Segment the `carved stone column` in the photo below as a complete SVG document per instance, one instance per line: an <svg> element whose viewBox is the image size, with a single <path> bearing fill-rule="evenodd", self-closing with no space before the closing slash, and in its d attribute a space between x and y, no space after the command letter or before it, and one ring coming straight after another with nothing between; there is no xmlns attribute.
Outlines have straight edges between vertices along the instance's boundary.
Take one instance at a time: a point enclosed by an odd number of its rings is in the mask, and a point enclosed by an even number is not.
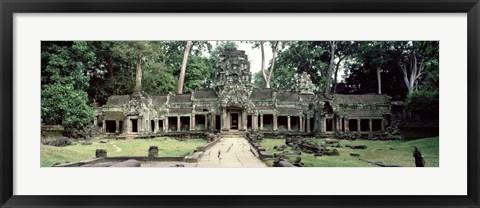
<svg viewBox="0 0 480 208"><path fill-rule="evenodd" d="M310 129L311 125L311 118L310 117L306 117L306 127L307 131L306 129L307 132L311 132L311 127Z"/></svg>
<svg viewBox="0 0 480 208"><path fill-rule="evenodd" d="M361 130L361 120L359 119L357 119L357 131L360 132Z"/></svg>
<svg viewBox="0 0 480 208"><path fill-rule="evenodd" d="M252 117L252 129L257 130L258 128L258 116L257 114L253 114Z"/></svg>
<svg viewBox="0 0 480 208"><path fill-rule="evenodd" d="M278 117L275 113L273 116L273 131L277 131L278 129Z"/></svg>
<svg viewBox="0 0 480 208"><path fill-rule="evenodd" d="M243 130L247 130L247 123L248 121L247 122L248 115L247 117L247 113L244 109L244 111L242 111L242 128Z"/></svg>
<svg viewBox="0 0 480 208"><path fill-rule="evenodd" d="M103 120L102 123L102 128L104 133L106 133L106 120Z"/></svg>
<svg viewBox="0 0 480 208"><path fill-rule="evenodd" d="M371 133L373 129L372 126L372 119L369 119L369 130Z"/></svg>
<svg viewBox="0 0 480 208"><path fill-rule="evenodd" d="M164 132L168 132L169 130L169 128L168 117L165 117L164 121L163 119L163 124Z"/></svg>
<svg viewBox="0 0 480 208"><path fill-rule="evenodd" d="M290 131L291 131L291 117L289 116L287 116L287 130Z"/></svg>
<svg viewBox="0 0 480 208"><path fill-rule="evenodd" d="M349 124L348 119L344 118L344 124L345 130L344 128L345 132L349 132Z"/></svg>
<svg viewBox="0 0 480 208"><path fill-rule="evenodd" d="M190 121L191 125L190 126L190 130L195 130L196 128L196 123L195 114L191 114L190 119L191 117Z"/></svg>
<svg viewBox="0 0 480 208"><path fill-rule="evenodd" d="M221 125L222 130L228 130L227 114L227 112L226 108L223 108L222 113L222 122L221 120L222 127Z"/></svg>
<svg viewBox="0 0 480 208"><path fill-rule="evenodd" d="M181 131L181 127L180 116L177 116L177 132L180 131Z"/></svg>
<svg viewBox="0 0 480 208"><path fill-rule="evenodd" d="M263 114L260 114L260 130L263 130L263 122L264 124L263 119Z"/></svg>
<svg viewBox="0 0 480 208"><path fill-rule="evenodd" d="M120 125L119 126L119 122L117 119L115 122L116 128L115 129L115 133L119 133Z"/></svg>

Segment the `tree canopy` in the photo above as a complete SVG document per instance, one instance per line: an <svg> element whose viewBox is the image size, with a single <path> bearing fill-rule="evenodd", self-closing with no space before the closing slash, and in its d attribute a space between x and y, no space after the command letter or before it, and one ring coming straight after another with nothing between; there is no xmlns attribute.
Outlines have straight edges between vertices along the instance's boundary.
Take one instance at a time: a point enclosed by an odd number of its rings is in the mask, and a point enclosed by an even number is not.
<svg viewBox="0 0 480 208"><path fill-rule="evenodd" d="M439 41L241 41L192 41L192 46L187 59L183 88L183 92L187 93L197 89L215 87L215 68L219 57L225 48L237 47L241 44L250 44L250 50L272 50L275 54L271 57L263 56L264 69L252 74L255 87L262 88L269 87L288 90L292 89L295 75L304 72L309 73L317 93L334 93L351 94L380 93L392 96L394 100L406 101L407 105L428 107L418 103L438 102L439 78ZM114 95L129 94L141 90L154 95L177 91L182 63L185 53L185 41L43 41L41 45L42 123L82 126L87 124L93 116L92 103L105 104L109 96Z"/></svg>

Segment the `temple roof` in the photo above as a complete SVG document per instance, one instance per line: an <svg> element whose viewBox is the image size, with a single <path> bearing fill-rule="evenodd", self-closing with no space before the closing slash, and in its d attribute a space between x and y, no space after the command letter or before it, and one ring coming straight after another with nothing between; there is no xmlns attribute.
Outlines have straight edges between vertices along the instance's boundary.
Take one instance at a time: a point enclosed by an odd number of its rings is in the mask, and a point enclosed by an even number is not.
<svg viewBox="0 0 480 208"><path fill-rule="evenodd" d="M336 94L332 94L333 100L334 101L339 104L388 104L390 100L390 97L386 95L370 94L356 95Z"/></svg>
<svg viewBox="0 0 480 208"><path fill-rule="evenodd" d="M192 113L192 109L190 108L170 108L169 111L170 114L188 114Z"/></svg>
<svg viewBox="0 0 480 208"><path fill-rule="evenodd" d="M301 109L294 107L278 107L276 108L278 113L280 114L291 115L297 115L302 114L302 109Z"/></svg>
<svg viewBox="0 0 480 208"><path fill-rule="evenodd" d="M176 103L191 102L191 94L181 94L179 95L174 95L170 97L170 103Z"/></svg>
<svg viewBox="0 0 480 208"><path fill-rule="evenodd" d="M120 106L128 103L130 98L129 97L131 96L127 95L113 95L109 97L107 101L106 106L112 107L116 106Z"/></svg>
<svg viewBox="0 0 480 208"><path fill-rule="evenodd" d="M251 94L250 99L255 100L268 100L272 99L272 95L274 90L273 89L265 88L254 88Z"/></svg>
<svg viewBox="0 0 480 208"><path fill-rule="evenodd" d="M282 101L299 101L299 94L297 92L285 91L278 91L278 93L276 95L277 100Z"/></svg>
<svg viewBox="0 0 480 208"><path fill-rule="evenodd" d="M193 94L194 94L194 98L195 100L210 99L217 99L218 97L214 89L203 89L199 90L195 90Z"/></svg>
<svg viewBox="0 0 480 208"><path fill-rule="evenodd" d="M382 110L365 110L351 109L347 109L349 110L344 110L345 114L350 118L383 118L384 113L385 114L389 114L389 113L381 111Z"/></svg>
<svg viewBox="0 0 480 208"><path fill-rule="evenodd" d="M167 100L167 96L160 96L156 95L158 96L151 96L153 104L157 106L160 106L165 104Z"/></svg>

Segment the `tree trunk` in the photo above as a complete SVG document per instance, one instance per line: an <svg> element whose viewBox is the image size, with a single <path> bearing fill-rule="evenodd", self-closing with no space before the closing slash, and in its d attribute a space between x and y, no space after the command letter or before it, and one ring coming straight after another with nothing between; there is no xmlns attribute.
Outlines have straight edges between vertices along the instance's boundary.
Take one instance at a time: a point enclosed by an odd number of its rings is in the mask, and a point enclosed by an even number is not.
<svg viewBox="0 0 480 208"><path fill-rule="evenodd" d="M142 90L142 69L141 67L142 55L141 53L137 55L136 66L135 86L134 91L137 92Z"/></svg>
<svg viewBox="0 0 480 208"><path fill-rule="evenodd" d="M334 73L333 88L333 93L337 93L336 92L338 82L337 78L338 80L338 72L341 61L347 56L342 56L344 57L339 58L339 60L337 64L336 63L335 75Z"/></svg>
<svg viewBox="0 0 480 208"><path fill-rule="evenodd" d="M331 49L330 53L331 55L330 64L328 70L327 76L327 81L325 89L325 93L330 93L330 86L332 82L333 69L334 65L335 49L335 41L331 41Z"/></svg>
<svg viewBox="0 0 480 208"><path fill-rule="evenodd" d="M276 56L278 52L279 46L280 46L279 41L277 41L275 42L275 46L272 56L272 61L268 77L268 81L266 86L268 87L266 88L270 88L270 83L274 68L276 57Z"/></svg>
<svg viewBox="0 0 480 208"><path fill-rule="evenodd" d="M268 88L270 88L269 81L268 83L268 78L266 74L265 61L264 44L264 42L262 41L260 42L261 54L261 70L263 78L265 83L265 87Z"/></svg>
<svg viewBox="0 0 480 208"><path fill-rule="evenodd" d="M177 90L177 94L183 94L183 88L185 76L187 64L188 59L192 45L192 41L187 41L186 44L183 59L180 74Z"/></svg>
<svg viewBox="0 0 480 208"><path fill-rule="evenodd" d="M381 67L377 67L377 72L378 88L378 94L382 94L381 89Z"/></svg>

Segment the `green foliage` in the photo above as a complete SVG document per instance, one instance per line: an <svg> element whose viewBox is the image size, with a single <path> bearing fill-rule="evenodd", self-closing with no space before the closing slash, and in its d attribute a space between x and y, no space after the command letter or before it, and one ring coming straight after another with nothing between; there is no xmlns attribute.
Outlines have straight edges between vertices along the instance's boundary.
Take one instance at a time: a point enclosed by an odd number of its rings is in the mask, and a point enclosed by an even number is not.
<svg viewBox="0 0 480 208"><path fill-rule="evenodd" d="M86 92L89 85L89 77L85 72L86 69L91 67L95 56L86 42L64 43L66 42L42 42L48 49L42 52L42 82L41 113L42 121L48 124L61 124L65 126L70 126L79 127L84 126L92 120L93 116L93 111L88 104L88 96Z"/></svg>
<svg viewBox="0 0 480 208"><path fill-rule="evenodd" d="M434 116L432 115L438 116L439 108L439 92L437 91L429 91L424 90L420 91L415 91L409 94L408 95L406 99L405 106L406 104L406 109L424 116Z"/></svg>

